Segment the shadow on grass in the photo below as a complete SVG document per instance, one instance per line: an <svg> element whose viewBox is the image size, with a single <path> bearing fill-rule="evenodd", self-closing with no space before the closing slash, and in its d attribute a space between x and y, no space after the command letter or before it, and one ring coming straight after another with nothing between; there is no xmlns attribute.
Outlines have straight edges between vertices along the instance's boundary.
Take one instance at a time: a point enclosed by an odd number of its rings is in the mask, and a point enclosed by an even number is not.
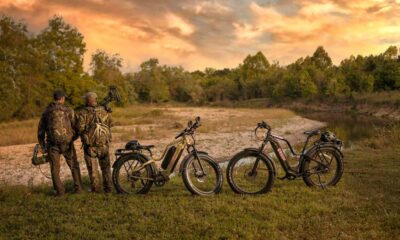
<svg viewBox="0 0 400 240"><path fill-rule="evenodd" d="M31 186L30 187L23 185L0 185L0 192L5 193L10 192L19 192L25 194L35 194L49 196L57 196L56 192L53 188L52 184L39 184L41 185ZM74 192L74 183L72 179L70 179L63 182L66 194L73 194ZM89 192L90 190L90 181L88 177L83 177L82 180L82 184L83 192Z"/></svg>
<svg viewBox="0 0 400 240"><path fill-rule="evenodd" d="M52 184L41 184L30 187L23 185L0 185L0 195L11 195L20 197L24 195L39 195L53 197L57 196L56 192L53 188ZM150 190L146 195L156 195L168 197L176 197L193 196L186 188L184 184L180 175L177 175L168 182L162 187L158 187L153 184ZM91 193L91 190L89 177L82 177L82 194L87 194ZM74 195L74 184L72 179L64 181L65 193L67 195ZM224 183L222 194L226 193L231 191L227 183ZM136 194L129 195L117 193L113 185L113 190L112 195L119 196L132 196ZM105 194L104 192L101 192L100 195Z"/></svg>

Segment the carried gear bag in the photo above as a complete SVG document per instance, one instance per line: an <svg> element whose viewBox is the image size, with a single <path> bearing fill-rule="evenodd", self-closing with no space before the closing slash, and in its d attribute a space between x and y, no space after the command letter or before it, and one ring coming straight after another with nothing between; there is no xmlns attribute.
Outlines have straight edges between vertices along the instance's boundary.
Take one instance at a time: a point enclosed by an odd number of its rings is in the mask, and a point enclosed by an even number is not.
<svg viewBox="0 0 400 240"><path fill-rule="evenodd" d="M49 162L48 152L42 152L41 150L41 146L38 144L36 144L33 151L33 155L31 160L33 165L37 166L40 165L44 164L48 162Z"/></svg>
<svg viewBox="0 0 400 240"><path fill-rule="evenodd" d="M55 105L49 110L48 115L48 130L49 137L52 143L58 145L70 143L72 139L74 134L71 124L71 120L70 120L68 108L60 105Z"/></svg>
<svg viewBox="0 0 400 240"><path fill-rule="evenodd" d="M96 107L95 109L90 112L95 115L94 116L92 121L89 125L89 127L87 133L87 144L90 146L101 146L106 145L110 142L111 138L111 130L108 124L109 118L109 114L101 107Z"/></svg>

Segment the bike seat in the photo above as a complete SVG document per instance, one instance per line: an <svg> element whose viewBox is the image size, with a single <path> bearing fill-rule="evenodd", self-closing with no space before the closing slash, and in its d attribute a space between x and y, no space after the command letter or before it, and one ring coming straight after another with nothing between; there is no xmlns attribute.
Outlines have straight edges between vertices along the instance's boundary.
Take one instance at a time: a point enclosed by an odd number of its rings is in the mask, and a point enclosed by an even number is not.
<svg viewBox="0 0 400 240"><path fill-rule="evenodd" d="M320 129L315 129L313 130L305 131L304 134L309 135L317 135L321 133Z"/></svg>
<svg viewBox="0 0 400 240"><path fill-rule="evenodd" d="M155 147L155 145L142 145L137 141L139 140L134 140L130 141L125 145L125 149L136 150L142 150L140 149L150 150L150 149Z"/></svg>

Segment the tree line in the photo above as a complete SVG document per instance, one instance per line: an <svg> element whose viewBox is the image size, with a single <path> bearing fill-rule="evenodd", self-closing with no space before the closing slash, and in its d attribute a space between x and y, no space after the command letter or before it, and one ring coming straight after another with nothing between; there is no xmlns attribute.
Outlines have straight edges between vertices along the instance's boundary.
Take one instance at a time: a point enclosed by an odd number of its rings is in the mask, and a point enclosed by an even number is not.
<svg viewBox="0 0 400 240"><path fill-rule="evenodd" d="M116 54L110 54L102 50L97 50L91 57L89 73L84 70L83 60L86 49L84 37L76 28L65 22L61 16L55 16L48 21L48 25L38 34L30 33L23 22L4 15L0 19L0 121L30 118L38 115L51 100L51 91L61 88L67 93L69 105L76 106L82 103L82 95L87 91L95 91L104 96L109 85L116 85L123 98L122 104L141 102L155 103L173 101L200 104L210 102L244 100L256 98L271 98L275 99L290 98L316 98L350 96L354 92L368 92L400 89L400 54L397 46L391 46L382 54L366 56L351 56L336 66L322 46L318 47L312 55L301 58L284 67L277 62L269 62L262 52L247 56L236 68L213 69L209 68L190 72L179 66L161 65L155 57L142 63L137 72L122 73L123 60Z"/></svg>

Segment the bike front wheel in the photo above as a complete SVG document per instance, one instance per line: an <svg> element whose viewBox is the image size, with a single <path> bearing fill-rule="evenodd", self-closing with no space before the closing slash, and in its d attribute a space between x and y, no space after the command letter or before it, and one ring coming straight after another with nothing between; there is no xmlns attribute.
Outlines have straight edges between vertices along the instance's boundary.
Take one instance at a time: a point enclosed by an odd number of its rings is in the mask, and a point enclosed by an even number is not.
<svg viewBox="0 0 400 240"><path fill-rule="evenodd" d="M250 194L252 195L265 193L270 191L274 183L275 179L275 171L272 162L264 156L256 152L246 151L242 151L234 156L229 162L227 169L227 176L228 182L231 188L235 193L242 194Z"/></svg>
<svg viewBox="0 0 400 240"><path fill-rule="evenodd" d="M193 155L188 158L183 164L182 171L182 175L183 181L186 187L192 194L199 195L212 195L217 194L221 191L223 182L223 177L221 169L218 163L212 158L206 154L198 154L198 159Z"/></svg>

